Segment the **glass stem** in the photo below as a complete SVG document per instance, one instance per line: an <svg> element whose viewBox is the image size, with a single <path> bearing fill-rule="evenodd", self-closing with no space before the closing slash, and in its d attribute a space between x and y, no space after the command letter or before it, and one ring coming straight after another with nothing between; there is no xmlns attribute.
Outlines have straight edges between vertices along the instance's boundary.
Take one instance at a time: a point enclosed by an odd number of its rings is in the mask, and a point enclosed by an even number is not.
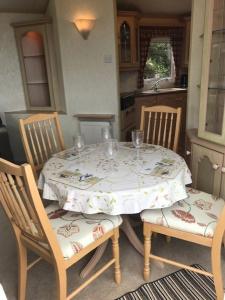
<svg viewBox="0 0 225 300"><path fill-rule="evenodd" d="M137 149L137 160L139 160L139 146Z"/></svg>
<svg viewBox="0 0 225 300"><path fill-rule="evenodd" d="M110 160L110 166L111 164L110 169L111 167L111 173L113 173L113 159Z"/></svg>

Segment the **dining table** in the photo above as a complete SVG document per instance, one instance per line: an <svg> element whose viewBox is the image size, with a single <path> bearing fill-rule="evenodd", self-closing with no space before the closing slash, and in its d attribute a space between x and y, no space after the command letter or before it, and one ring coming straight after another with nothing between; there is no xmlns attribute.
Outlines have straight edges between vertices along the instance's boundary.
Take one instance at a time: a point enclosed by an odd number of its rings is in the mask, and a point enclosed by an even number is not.
<svg viewBox="0 0 225 300"><path fill-rule="evenodd" d="M79 212L83 214L90 214L103 213L111 215L122 215L123 219L122 230L136 250L143 255L143 244L139 239L133 227L133 216L147 209L160 209L171 206L176 202L187 198L186 186L192 182L191 178L191 174L183 158L173 151L157 145L143 144L139 150L139 155L137 156L136 150L130 142L120 142L118 145L118 151L110 158L105 151L105 143L87 145L81 153L76 152L73 148L54 154L45 164L40 174L38 182L38 186L43 192L43 198L50 200L57 201L62 208L69 211ZM107 243L97 248L90 261L82 271L80 276L85 277L93 269L106 249Z"/></svg>

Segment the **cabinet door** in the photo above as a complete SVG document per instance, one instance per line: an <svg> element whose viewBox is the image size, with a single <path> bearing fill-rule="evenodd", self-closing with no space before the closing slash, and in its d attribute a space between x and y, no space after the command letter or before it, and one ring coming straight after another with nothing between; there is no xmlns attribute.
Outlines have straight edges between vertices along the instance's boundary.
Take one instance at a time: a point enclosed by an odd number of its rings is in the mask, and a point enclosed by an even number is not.
<svg viewBox="0 0 225 300"><path fill-rule="evenodd" d="M208 0L206 3L206 7L205 26L203 38L204 39L203 50L202 73L201 85L200 102L199 129L199 136L213 142L225 145L225 90L225 16L224 12L225 0Z"/></svg>
<svg viewBox="0 0 225 300"><path fill-rule="evenodd" d="M132 62L132 55L131 51L132 43L132 33L133 27L132 29L132 24L129 18L125 19L119 19L118 25L119 43L119 55L120 63L123 64L131 64Z"/></svg>
<svg viewBox="0 0 225 300"><path fill-rule="evenodd" d="M191 172L192 172L191 167L191 153L192 149L191 151L192 147L191 141L188 136L187 134L185 137L185 155L184 157L187 164Z"/></svg>
<svg viewBox="0 0 225 300"><path fill-rule="evenodd" d="M138 45L137 40L138 36L138 32L137 19L135 15L135 14L128 15L126 14L127 15L122 15L117 17L118 37L119 56L120 68L124 69L128 68L137 69L138 67L138 48L137 50Z"/></svg>
<svg viewBox="0 0 225 300"><path fill-rule="evenodd" d="M225 199L225 157L224 160L222 170L222 177L221 186L221 190L220 197L224 199Z"/></svg>
<svg viewBox="0 0 225 300"><path fill-rule="evenodd" d="M121 127L122 131L123 129L128 127L132 125L134 125L135 121L135 106L133 105L128 108L122 111L121 112Z"/></svg>
<svg viewBox="0 0 225 300"><path fill-rule="evenodd" d="M192 175L193 187L206 192L214 195L218 197L220 193L221 179L221 169L223 161L223 154L203 147L193 143L192 152Z"/></svg>

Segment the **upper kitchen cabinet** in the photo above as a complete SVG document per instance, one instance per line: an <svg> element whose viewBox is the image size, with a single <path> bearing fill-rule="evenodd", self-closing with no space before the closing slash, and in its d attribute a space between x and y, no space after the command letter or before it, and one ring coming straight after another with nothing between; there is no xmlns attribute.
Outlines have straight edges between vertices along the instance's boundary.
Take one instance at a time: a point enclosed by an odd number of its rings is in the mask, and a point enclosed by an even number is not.
<svg viewBox="0 0 225 300"><path fill-rule="evenodd" d="M138 13L130 11L118 11L117 21L118 39L119 55L119 59L120 69L122 71L130 70L134 70L139 68L139 64L138 41Z"/></svg>
<svg viewBox="0 0 225 300"><path fill-rule="evenodd" d="M20 64L25 96L27 109L30 110L53 111L58 110L56 111L64 110L62 99L59 100L59 91L55 55L52 37L51 24L51 19L42 19L33 21L17 23L11 24L14 28Z"/></svg>
<svg viewBox="0 0 225 300"><path fill-rule="evenodd" d="M206 3L205 25L203 37L203 51L202 74L201 82L200 101L199 128L198 135L202 138L220 144L225 145L225 66L225 0L208 0Z"/></svg>

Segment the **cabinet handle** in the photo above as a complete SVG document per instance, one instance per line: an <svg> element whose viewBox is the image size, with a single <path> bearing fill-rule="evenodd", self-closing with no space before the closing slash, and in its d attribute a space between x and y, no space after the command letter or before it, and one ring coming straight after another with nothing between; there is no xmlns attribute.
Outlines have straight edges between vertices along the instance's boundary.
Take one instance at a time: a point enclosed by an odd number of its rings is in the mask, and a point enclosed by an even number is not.
<svg viewBox="0 0 225 300"><path fill-rule="evenodd" d="M212 168L215 170L219 169L219 165L218 164L214 164L213 163Z"/></svg>
<svg viewBox="0 0 225 300"><path fill-rule="evenodd" d="M221 173L225 173L225 167L222 167L221 171L223 172Z"/></svg>
<svg viewBox="0 0 225 300"><path fill-rule="evenodd" d="M186 153L187 157L188 156L192 153L191 152L187 150Z"/></svg>

